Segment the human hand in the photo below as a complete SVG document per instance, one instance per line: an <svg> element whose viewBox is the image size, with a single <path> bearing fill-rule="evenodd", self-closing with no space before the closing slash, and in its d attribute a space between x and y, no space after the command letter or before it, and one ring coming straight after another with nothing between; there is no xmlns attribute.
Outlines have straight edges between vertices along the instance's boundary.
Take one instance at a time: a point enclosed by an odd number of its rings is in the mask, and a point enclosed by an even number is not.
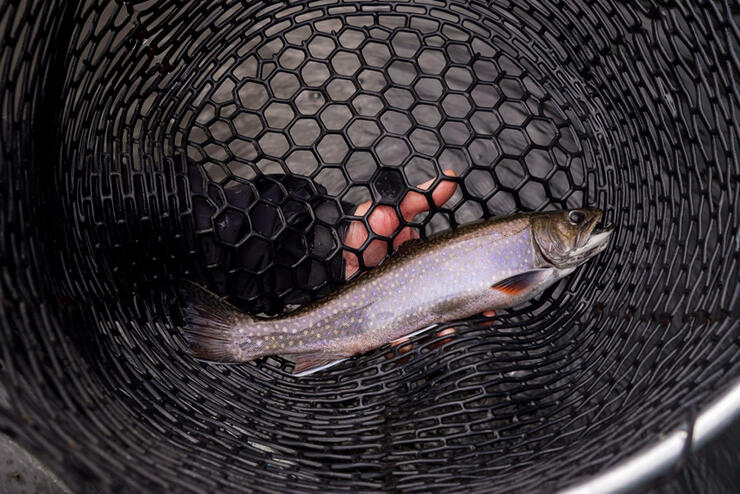
<svg viewBox="0 0 740 494"><path fill-rule="evenodd" d="M371 212L368 218L368 222L373 232L386 237L390 236L400 226L400 219L395 209L391 206L379 205ZM408 191L401 202L399 208L405 221L410 221L419 214L430 209L430 205L427 199L423 194L413 191ZM376 266L386 255L388 251L388 242L377 239L370 242L362 254L365 267ZM349 226L345 235L344 244L349 247L357 249L362 246L368 237L368 232L363 222L359 221L352 221ZM432 197L435 205L439 207L451 198L456 189L457 185L453 180L442 180L437 184L432 193ZM360 270L360 263L356 254L344 250L345 272L345 280ZM393 240L394 249L409 240L419 237L418 229L407 226L400 231ZM372 205L372 201L367 201L356 208L354 215L359 216L365 215ZM426 191L435 180L431 179L417 187ZM443 171L444 176L455 177L455 172L450 169Z"/></svg>

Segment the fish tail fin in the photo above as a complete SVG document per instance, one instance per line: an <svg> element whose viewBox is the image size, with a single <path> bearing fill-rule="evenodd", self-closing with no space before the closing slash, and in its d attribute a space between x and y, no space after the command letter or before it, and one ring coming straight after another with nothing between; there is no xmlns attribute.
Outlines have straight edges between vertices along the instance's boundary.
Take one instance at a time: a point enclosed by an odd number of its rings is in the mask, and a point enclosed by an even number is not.
<svg viewBox="0 0 740 494"><path fill-rule="evenodd" d="M238 309L211 292L192 282L184 281L182 285L182 295L184 303L183 316L185 324L183 331L186 339L189 344L189 353L197 359L225 362L232 362L252 360L241 355L237 355L235 351L237 347L235 338L239 324L250 320L246 315L241 313Z"/></svg>

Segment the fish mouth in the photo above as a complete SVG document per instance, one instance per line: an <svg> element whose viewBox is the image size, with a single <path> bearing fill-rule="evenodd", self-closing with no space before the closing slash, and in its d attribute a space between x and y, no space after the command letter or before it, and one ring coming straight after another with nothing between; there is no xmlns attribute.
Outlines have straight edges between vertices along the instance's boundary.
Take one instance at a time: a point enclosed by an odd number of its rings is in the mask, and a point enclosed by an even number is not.
<svg viewBox="0 0 740 494"><path fill-rule="evenodd" d="M595 208L583 208L578 210L561 211L545 216L535 218L535 241L543 262L550 266L563 270L571 270L587 261L605 250L615 229L614 225L602 222L603 212ZM570 218L574 211L579 212Z"/></svg>
<svg viewBox="0 0 740 494"><path fill-rule="evenodd" d="M608 244L609 240L615 229L614 224L605 224L601 221L602 217L601 212L592 219L591 224L586 230L588 233L588 238L584 244L579 248L575 254L581 263L582 262L604 251Z"/></svg>
<svg viewBox="0 0 740 494"><path fill-rule="evenodd" d="M603 251L607 246L610 238L615 229L614 224L610 224L603 227L594 229L584 247L590 251L594 252L589 255L595 255Z"/></svg>

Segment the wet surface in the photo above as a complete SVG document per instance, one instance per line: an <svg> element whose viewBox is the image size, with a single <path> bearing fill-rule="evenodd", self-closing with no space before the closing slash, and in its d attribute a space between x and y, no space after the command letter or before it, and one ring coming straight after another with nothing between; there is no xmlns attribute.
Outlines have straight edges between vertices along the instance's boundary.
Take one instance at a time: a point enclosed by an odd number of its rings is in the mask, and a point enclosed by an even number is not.
<svg viewBox="0 0 740 494"><path fill-rule="evenodd" d="M46 468L34 457L17 444L4 435L0 434L0 493L23 494L27 493L40 494L68 494L72 492L51 472Z"/></svg>
<svg viewBox="0 0 740 494"><path fill-rule="evenodd" d="M0 433L0 494L24 494L28 493L39 494L68 494L72 492L50 471L33 456L6 435ZM8 406L8 398L4 388L0 386L0 406Z"/></svg>

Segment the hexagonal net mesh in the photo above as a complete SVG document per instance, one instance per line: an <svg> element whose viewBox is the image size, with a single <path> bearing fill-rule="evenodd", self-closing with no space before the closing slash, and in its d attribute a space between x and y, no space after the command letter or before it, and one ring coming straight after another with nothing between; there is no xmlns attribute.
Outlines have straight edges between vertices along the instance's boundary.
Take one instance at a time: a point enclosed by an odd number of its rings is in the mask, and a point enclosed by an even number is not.
<svg viewBox="0 0 740 494"><path fill-rule="evenodd" d="M82 490L220 492L248 490L376 489L531 492L563 487L620 461L685 421L738 377L740 170L738 162L738 6L732 2L498 1L376 1L252 2L96 1L12 1L1 13L0 232L0 354L11 407L0 411L2 429L33 450L71 485ZM364 253L370 242L392 242L405 226L417 227L423 236L485 216L587 205L601 207L618 229L610 250L525 307L501 313L489 327L478 318L453 324L455 335L416 337L410 352L384 346L308 379L291 377L290 364L276 357L228 367L199 363L188 356L179 332L176 283L184 277L202 283L251 313L277 314L327 294L344 282L347 258L369 269ZM395 208L401 220L393 233L372 233L357 249L342 244L350 221L369 222L366 201ZM404 220L398 205L410 190L426 195L431 210ZM456 192L444 205L435 205L430 192L453 169Z"/></svg>

